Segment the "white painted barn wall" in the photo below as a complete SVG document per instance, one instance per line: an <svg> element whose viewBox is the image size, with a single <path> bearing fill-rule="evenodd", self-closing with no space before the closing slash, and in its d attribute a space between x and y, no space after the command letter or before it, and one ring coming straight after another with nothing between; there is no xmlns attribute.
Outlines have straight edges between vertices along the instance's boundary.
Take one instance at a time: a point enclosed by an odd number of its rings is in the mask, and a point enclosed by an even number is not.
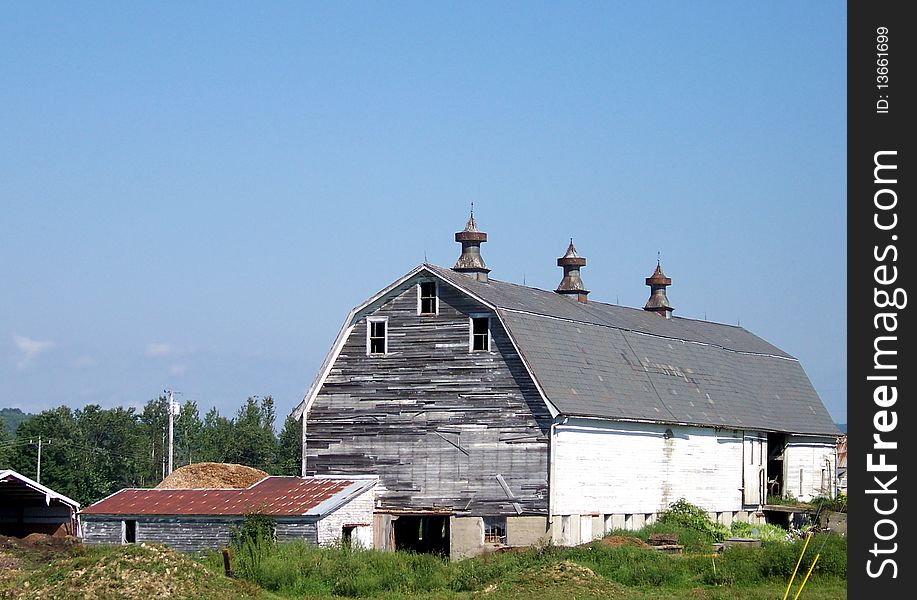
<svg viewBox="0 0 917 600"><path fill-rule="evenodd" d="M356 528L352 534L352 542L368 549L373 548L373 530L374 490L370 489L351 500L319 521L318 526L318 545L330 545L340 541L343 525L365 524Z"/></svg>
<svg viewBox="0 0 917 600"><path fill-rule="evenodd" d="M683 426L617 422L587 419L571 419L556 427L553 486L553 515L608 514L639 514L641 521L682 497L710 512L742 510L743 450L742 432ZM672 439L663 439L667 427L675 433Z"/></svg>
<svg viewBox="0 0 917 600"><path fill-rule="evenodd" d="M834 480L836 468L836 440L824 438L797 436L789 436L784 455L784 492L804 502L822 495L832 496L834 492Z"/></svg>

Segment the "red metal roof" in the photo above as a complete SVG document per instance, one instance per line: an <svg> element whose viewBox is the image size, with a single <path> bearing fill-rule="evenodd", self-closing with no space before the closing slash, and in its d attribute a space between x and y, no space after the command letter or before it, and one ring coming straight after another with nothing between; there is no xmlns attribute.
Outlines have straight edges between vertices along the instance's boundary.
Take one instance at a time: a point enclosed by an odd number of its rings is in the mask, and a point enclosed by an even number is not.
<svg viewBox="0 0 917 600"><path fill-rule="evenodd" d="M156 515L217 515L232 516L255 513L277 516L301 516L325 502L344 492L357 482L352 480L288 477L267 477L247 489L124 489L84 509L81 514Z"/></svg>

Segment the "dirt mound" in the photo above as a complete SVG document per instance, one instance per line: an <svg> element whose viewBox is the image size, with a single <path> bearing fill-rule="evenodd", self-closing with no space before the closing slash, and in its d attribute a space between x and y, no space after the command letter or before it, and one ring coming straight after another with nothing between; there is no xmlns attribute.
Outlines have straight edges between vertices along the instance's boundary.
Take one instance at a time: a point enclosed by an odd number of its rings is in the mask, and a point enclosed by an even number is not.
<svg viewBox="0 0 917 600"><path fill-rule="evenodd" d="M182 489L229 488L237 489L249 487L269 475L265 471L244 465L228 463L212 463L206 462L187 465L175 470L160 483L156 488L161 489Z"/></svg>
<svg viewBox="0 0 917 600"><path fill-rule="evenodd" d="M610 547L618 547L626 545L643 548L650 548L651 546L639 538L627 536L612 535L596 540L599 544Z"/></svg>
<svg viewBox="0 0 917 600"><path fill-rule="evenodd" d="M258 589L250 584L229 579L206 569L203 565L164 546L143 543L138 545L84 548L67 557L46 564L27 573L22 569L6 581L0 580L0 598L58 598L62 599L81 598L104 599L197 598L242 598L260 595Z"/></svg>
<svg viewBox="0 0 917 600"><path fill-rule="evenodd" d="M556 562L524 571L510 581L498 582L483 588L483 594L493 598L499 598L506 592L511 592L511 597L552 598L576 598L601 600L630 598L626 588L599 575L587 567L570 560L561 560Z"/></svg>
<svg viewBox="0 0 917 600"><path fill-rule="evenodd" d="M548 566L539 571L539 576L545 580L552 581L555 583L564 583L569 582L579 584L586 584L595 580L599 577L589 568L568 560L564 560Z"/></svg>

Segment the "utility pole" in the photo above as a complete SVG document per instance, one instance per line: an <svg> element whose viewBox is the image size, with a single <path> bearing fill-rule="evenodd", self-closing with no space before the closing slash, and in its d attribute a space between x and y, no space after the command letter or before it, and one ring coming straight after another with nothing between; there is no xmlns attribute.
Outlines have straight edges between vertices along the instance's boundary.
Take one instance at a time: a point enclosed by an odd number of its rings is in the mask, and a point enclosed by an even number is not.
<svg viewBox="0 0 917 600"><path fill-rule="evenodd" d="M175 410L179 407L174 403L174 396L175 392L171 390L164 390L168 395L168 411L169 415L168 428L168 467L166 475L172 474L173 468L173 451L174 429L174 418L179 411Z"/></svg>
<svg viewBox="0 0 917 600"><path fill-rule="evenodd" d="M36 482L40 484L41 472L41 454L42 442L41 437L39 434L38 439L37 461L37 465Z"/></svg>

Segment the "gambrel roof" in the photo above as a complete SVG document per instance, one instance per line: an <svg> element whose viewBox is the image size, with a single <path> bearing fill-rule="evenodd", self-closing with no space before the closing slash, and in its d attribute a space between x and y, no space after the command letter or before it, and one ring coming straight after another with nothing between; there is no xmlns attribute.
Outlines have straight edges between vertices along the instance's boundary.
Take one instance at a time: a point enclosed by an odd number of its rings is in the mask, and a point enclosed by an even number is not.
<svg viewBox="0 0 917 600"><path fill-rule="evenodd" d="M566 415L831 436L838 436L839 432L797 359L741 327L677 317L666 319L648 311L591 301L582 303L552 292L496 280L481 281L442 267L424 263L352 311L335 346L304 401L293 413L297 418L309 407L350 327L381 300L411 284L416 278L433 276L481 302L496 313L552 412Z"/></svg>

